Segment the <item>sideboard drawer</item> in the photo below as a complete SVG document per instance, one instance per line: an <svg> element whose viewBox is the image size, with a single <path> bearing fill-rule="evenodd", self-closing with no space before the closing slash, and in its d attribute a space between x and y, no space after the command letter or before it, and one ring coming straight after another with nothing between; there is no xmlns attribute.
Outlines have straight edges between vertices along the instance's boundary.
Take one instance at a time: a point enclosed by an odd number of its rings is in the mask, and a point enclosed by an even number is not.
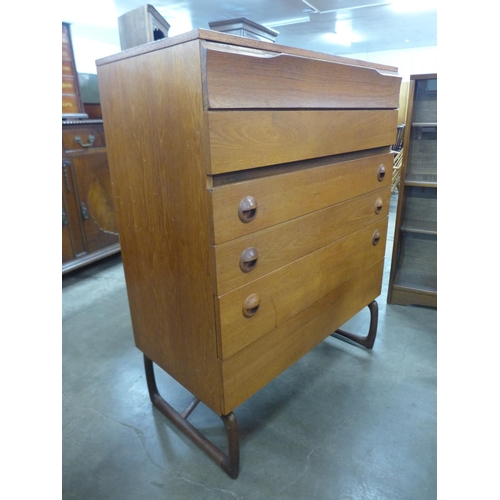
<svg viewBox="0 0 500 500"><path fill-rule="evenodd" d="M396 141L397 121L397 110L310 111L250 111L208 112L209 136L211 159L208 174L217 174L315 158L386 146L390 146Z"/></svg>
<svg viewBox="0 0 500 500"><path fill-rule="evenodd" d="M234 289L247 284L267 274L292 262L376 221L382 221L388 214L390 199L390 186L386 187L311 213L221 244L213 247L216 263L216 295L222 295Z"/></svg>
<svg viewBox="0 0 500 500"><path fill-rule="evenodd" d="M202 46L202 58L206 75L204 80L206 87L206 109L252 109L265 108L296 109L305 108L352 109L361 108L370 109L397 108L399 104L399 89L401 77L397 76L388 77L373 68L350 66L334 61L306 58L293 55L238 47L218 43L204 42Z"/></svg>
<svg viewBox="0 0 500 500"><path fill-rule="evenodd" d="M390 185L393 160L393 154L384 154L336 163L331 162L319 167L301 169L287 173L219 186L210 189L214 214L213 219L214 231L212 243L218 244L312 212L386 186Z"/></svg>
<svg viewBox="0 0 500 500"><path fill-rule="evenodd" d="M387 228L387 217L345 237L259 279L219 297L217 303L220 314L221 359L225 359L267 333L337 288L367 267L371 266L384 257Z"/></svg>
<svg viewBox="0 0 500 500"><path fill-rule="evenodd" d="M89 150L97 148L102 148L106 146L104 133L102 125L91 125L79 128L75 127L71 127L71 130L64 130L64 125L62 134L63 144L63 149L67 152Z"/></svg>

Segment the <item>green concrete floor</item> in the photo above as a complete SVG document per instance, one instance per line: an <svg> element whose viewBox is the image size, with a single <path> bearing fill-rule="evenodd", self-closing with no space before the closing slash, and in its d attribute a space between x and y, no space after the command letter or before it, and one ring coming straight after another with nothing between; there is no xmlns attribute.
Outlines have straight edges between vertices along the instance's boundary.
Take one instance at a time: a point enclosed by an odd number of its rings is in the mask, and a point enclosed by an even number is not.
<svg viewBox="0 0 500 500"><path fill-rule="evenodd" d="M100 500L175 499L268 499L431 500L437 496L436 407L436 336L437 312L434 308L387 305L386 299L391 257L396 196L392 197L383 291L379 299L379 320L378 337L372 352L329 337L259 392L235 410L240 432L241 472L237 480L230 479L195 445L151 405L147 392L142 355L134 346L121 259L118 255L64 276L62 281L63 331L62 493L64 499ZM220 447L225 447L225 436L220 419L200 404L189 420ZM160 393L177 409L184 409L192 396L165 373L156 371ZM349 321L343 328L353 331L366 332L369 316L367 308Z"/></svg>

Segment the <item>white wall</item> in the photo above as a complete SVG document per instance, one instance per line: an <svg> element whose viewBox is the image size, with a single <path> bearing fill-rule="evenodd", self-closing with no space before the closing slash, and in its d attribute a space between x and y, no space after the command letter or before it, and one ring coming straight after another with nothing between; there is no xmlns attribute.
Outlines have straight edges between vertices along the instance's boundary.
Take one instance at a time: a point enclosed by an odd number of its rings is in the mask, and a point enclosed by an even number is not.
<svg viewBox="0 0 500 500"><path fill-rule="evenodd" d="M397 67L399 75L403 77L403 81L408 81L411 74L419 74L438 73L437 68L437 46L426 47L411 49L406 49L387 51L364 53L349 55L351 58L363 60Z"/></svg>
<svg viewBox="0 0 500 500"><path fill-rule="evenodd" d="M120 45L109 44L76 36L72 36L72 40L77 71L79 73L97 74L95 60L118 53L121 51Z"/></svg>

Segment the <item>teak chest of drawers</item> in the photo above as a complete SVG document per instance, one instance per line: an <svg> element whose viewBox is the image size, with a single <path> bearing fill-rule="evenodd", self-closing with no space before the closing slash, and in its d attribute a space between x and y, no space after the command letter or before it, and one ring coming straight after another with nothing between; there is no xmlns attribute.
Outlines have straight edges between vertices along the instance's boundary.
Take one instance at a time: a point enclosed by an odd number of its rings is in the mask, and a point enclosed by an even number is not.
<svg viewBox="0 0 500 500"><path fill-rule="evenodd" d="M234 478L238 472L238 449L233 410L375 299L381 290L393 156L389 150L396 137L400 81L396 69L199 29L186 34L137 47L96 62L123 261L136 346L144 353L152 402L187 433ZM229 432L229 457L210 449L185 419L192 408L180 416L157 394L152 368L153 361L197 397L222 417Z"/></svg>

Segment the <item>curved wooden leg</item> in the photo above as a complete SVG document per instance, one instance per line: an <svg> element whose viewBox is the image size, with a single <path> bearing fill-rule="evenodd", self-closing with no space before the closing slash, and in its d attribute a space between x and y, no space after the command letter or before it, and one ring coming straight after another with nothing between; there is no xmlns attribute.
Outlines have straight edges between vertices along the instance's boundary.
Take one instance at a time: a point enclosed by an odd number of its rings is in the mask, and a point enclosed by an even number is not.
<svg viewBox="0 0 500 500"><path fill-rule="evenodd" d="M367 336L362 336L347 332L341 329L336 330L331 336L338 336L346 338L354 342L367 348L368 349L372 349L376 339L378 323L378 305L375 300L369 304L368 307L370 311L370 323L369 330Z"/></svg>
<svg viewBox="0 0 500 500"><path fill-rule="evenodd" d="M178 412L167 403L159 393L155 379L153 363L148 357L144 356L144 360L146 376L149 394L152 404L160 411L194 442L198 446L233 479L237 479L239 472L239 440L236 416L232 412L227 415L220 416L225 426L228 438L228 447L229 451L227 455L218 448L187 420L188 417L200 401L196 397L181 414Z"/></svg>

